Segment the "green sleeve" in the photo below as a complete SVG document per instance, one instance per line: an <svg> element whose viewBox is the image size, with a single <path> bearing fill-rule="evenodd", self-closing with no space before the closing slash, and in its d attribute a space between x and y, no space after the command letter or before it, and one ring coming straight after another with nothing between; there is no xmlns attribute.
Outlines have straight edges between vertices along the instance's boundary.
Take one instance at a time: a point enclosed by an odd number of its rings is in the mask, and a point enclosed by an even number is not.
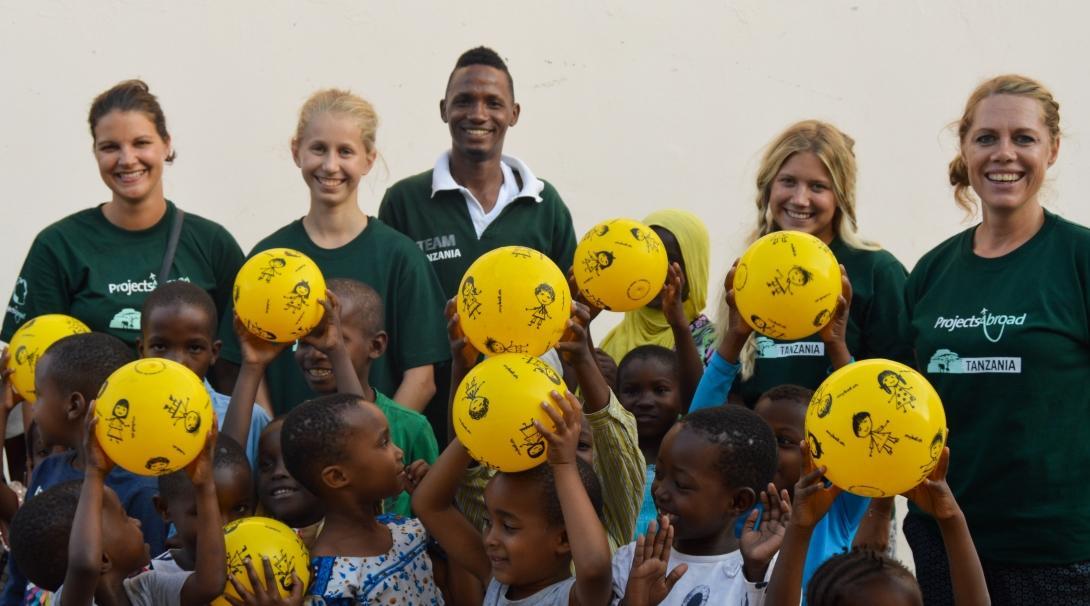
<svg viewBox="0 0 1090 606"><path fill-rule="evenodd" d="M424 255L410 242L406 240L405 251L397 269L396 292L388 294L386 306L395 305L397 312L394 318L396 324L391 335L391 346L386 355L395 357L394 367L399 374L409 369L449 360L449 345L446 338L446 329L442 311L445 303L437 277Z"/></svg>
<svg viewBox="0 0 1090 606"><path fill-rule="evenodd" d="M865 321L865 325L861 326L862 352L851 352L858 359L879 357L894 360L911 366L914 365L912 344L908 335L908 319L905 301L905 287L907 279L907 272L902 264L891 256L885 261L875 266L872 278L873 291L871 303Z"/></svg>
<svg viewBox="0 0 1090 606"><path fill-rule="evenodd" d="M378 218L384 223L402 232L399 220L395 215L393 197L397 195L392 188L388 188L385 193L379 207L378 214Z"/></svg>
<svg viewBox="0 0 1090 606"><path fill-rule="evenodd" d="M18 328L28 320L46 313L68 313L71 303L71 294L72 286L64 262L50 241L48 234L39 234L33 242L18 276L4 318L0 339L8 343Z"/></svg>
<svg viewBox="0 0 1090 606"><path fill-rule="evenodd" d="M569 210L563 202L558 193L554 192L557 209L557 221L554 232L553 247L550 256L565 274L572 266L576 244L576 237L573 222Z"/></svg>
<svg viewBox="0 0 1090 606"><path fill-rule="evenodd" d="M421 415L417 417L419 422L413 424L411 447L411 457L407 457L410 463L421 458L430 465L433 464L438 457L439 452L436 438L430 424L424 416Z"/></svg>
<svg viewBox="0 0 1090 606"><path fill-rule="evenodd" d="M245 259L242 250L232 235L223 226L219 226L218 232L214 244L212 267L215 278L215 301L218 312L222 314L229 312L233 313L231 307L234 280Z"/></svg>

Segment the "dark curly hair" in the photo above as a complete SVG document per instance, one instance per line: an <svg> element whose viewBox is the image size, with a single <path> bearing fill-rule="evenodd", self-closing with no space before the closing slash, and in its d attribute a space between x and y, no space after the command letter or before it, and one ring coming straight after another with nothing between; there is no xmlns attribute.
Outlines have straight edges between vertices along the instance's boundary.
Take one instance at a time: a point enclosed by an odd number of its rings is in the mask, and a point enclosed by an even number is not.
<svg viewBox="0 0 1090 606"><path fill-rule="evenodd" d="M117 338L105 333L92 332L67 336L57 341L46 350L38 364L38 371L45 371L39 380L46 379L66 394L71 393L79 393L89 402L97 396L102 385L111 374L119 368L136 359L133 349Z"/></svg>
<svg viewBox="0 0 1090 606"><path fill-rule="evenodd" d="M361 404L364 400L356 395L338 393L311 399L294 408L286 415L281 430L281 445L285 465L289 473L308 490L319 497L324 493L320 475L322 469L342 461L351 429L344 419L344 413Z"/></svg>
<svg viewBox="0 0 1090 606"><path fill-rule="evenodd" d="M208 318L209 335L215 340L218 326L218 314L215 303L208 292L196 285L185 281L179 280L161 284L148 296L143 305L141 315L141 331L145 330L147 321L151 314L152 310L162 307L173 307L190 306L200 309Z"/></svg>
<svg viewBox="0 0 1090 606"><path fill-rule="evenodd" d="M448 79L447 87L448 91L454 74L458 69L474 65L482 65L494 68L504 73L507 77L509 85L509 91L513 100L514 96L514 90L513 79L507 65L497 52L490 48L483 46L479 46L464 52L458 59Z"/></svg>
<svg viewBox="0 0 1090 606"><path fill-rule="evenodd" d="M749 488L759 494L771 482L778 465L778 447L772 430L757 414L745 407L736 404L702 409L690 414L681 420L683 431L690 431L718 447L720 452L717 464L725 484L732 488Z"/></svg>
<svg viewBox="0 0 1090 606"><path fill-rule="evenodd" d="M873 549L856 547L849 552L837 555L824 562L813 574L805 592L806 602L812 606L836 606L845 602L849 596L855 598L860 595L860 587L876 579L884 577L915 589L919 596L919 588L914 576L903 564Z"/></svg>
<svg viewBox="0 0 1090 606"><path fill-rule="evenodd" d="M67 568L69 539L81 492L82 480L71 480L54 486L26 500L25 504L17 510L10 527L10 546L15 565L32 583L49 591L56 591L63 583Z"/></svg>
<svg viewBox="0 0 1090 606"><path fill-rule="evenodd" d="M533 468L519 472L499 474L518 479L524 479L539 484L544 494L544 503L546 518L551 526L565 527L563 516L552 467L547 463L543 463ZM601 484L592 466L581 459L576 459L577 468L583 486L599 519L603 517L603 498Z"/></svg>

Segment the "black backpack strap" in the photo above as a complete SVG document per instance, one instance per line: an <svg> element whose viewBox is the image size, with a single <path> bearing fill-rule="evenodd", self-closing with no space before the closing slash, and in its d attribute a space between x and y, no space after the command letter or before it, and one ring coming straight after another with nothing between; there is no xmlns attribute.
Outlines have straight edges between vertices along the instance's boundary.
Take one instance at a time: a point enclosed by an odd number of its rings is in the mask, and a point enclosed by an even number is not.
<svg viewBox="0 0 1090 606"><path fill-rule="evenodd" d="M180 208L176 207L167 244L160 271L157 275L156 280L159 285L167 282L170 271L172 267L185 215L184 211Z"/></svg>

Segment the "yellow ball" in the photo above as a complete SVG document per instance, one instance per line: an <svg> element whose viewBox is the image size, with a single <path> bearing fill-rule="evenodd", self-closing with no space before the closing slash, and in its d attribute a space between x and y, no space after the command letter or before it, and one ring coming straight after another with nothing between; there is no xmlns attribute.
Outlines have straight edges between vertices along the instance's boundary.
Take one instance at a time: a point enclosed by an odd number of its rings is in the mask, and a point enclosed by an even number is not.
<svg viewBox="0 0 1090 606"><path fill-rule="evenodd" d="M547 443L531 421L538 419L547 428L555 431L555 424L540 406L542 402L554 403L550 395L553 390L563 393L567 390L559 374L537 357L517 354L502 354L484 360L468 373L455 394L452 411L455 432L472 457L486 466L506 472L524 471L546 461Z"/></svg>
<svg viewBox="0 0 1090 606"><path fill-rule="evenodd" d="M612 219L598 224L585 234L575 250L573 270L578 287L588 301L599 308L621 312L637 309L644 306L655 298L664 285L668 269L668 259L665 247L656 233L646 225L629 219Z"/></svg>
<svg viewBox="0 0 1090 606"><path fill-rule="evenodd" d="M98 417L96 435L107 456L120 466L133 473L146 476L164 475L183 468L196 458L205 443L210 424L216 422L209 395L201 379L185 366L167 359L147 358L124 365L108 377L97 397L95 412Z"/></svg>
<svg viewBox="0 0 1090 606"><path fill-rule="evenodd" d="M265 583L265 573L262 557L268 557L277 581L277 587L281 596L287 597L291 594L292 572L296 574L305 589L310 580L309 554L304 544L293 530L278 520L262 517L250 517L237 520L226 525L224 529L228 571L248 590L253 591L244 561L249 557L259 579ZM234 598L239 596L229 581L224 595ZM231 603L222 596L213 601L213 606L226 606Z"/></svg>
<svg viewBox="0 0 1090 606"><path fill-rule="evenodd" d="M939 396L923 376L904 364L882 359L871 359L850 364L831 374L816 391L807 409L805 424L806 437L815 465L827 466L826 478L849 492L868 497L886 497L900 494L914 487L927 477L936 466L947 436L945 412Z"/></svg>
<svg viewBox="0 0 1090 606"><path fill-rule="evenodd" d="M821 330L831 319L842 291L841 274L837 260L829 248L816 237L798 231L780 231L768 234L754 242L739 260L734 278L735 303L743 319L756 331L771 338L783 340L795 340L810 336Z"/></svg>
<svg viewBox="0 0 1090 606"><path fill-rule="evenodd" d="M564 332L571 308L570 289L563 273L547 256L533 249L516 246L508 246L495 249L481 256L468 268L460 283L457 305L461 326L469 342L485 355L512 353L540 355L557 344Z"/></svg>
<svg viewBox="0 0 1090 606"><path fill-rule="evenodd" d="M9 366L13 371L11 379L14 390L28 402L32 403L36 401L37 396L34 385L36 364L38 360L52 344L62 338L70 335L90 332L89 328L76 318L61 314L48 314L33 318L21 326L14 334L9 345Z"/></svg>
<svg viewBox="0 0 1090 606"><path fill-rule="evenodd" d="M242 266L235 279L233 297L236 313L250 332L266 340L276 342L290 342L308 334L322 319L325 310L319 302L326 297L326 285L320 269L310 258L295 250L284 248L274 248L257 253Z"/></svg>

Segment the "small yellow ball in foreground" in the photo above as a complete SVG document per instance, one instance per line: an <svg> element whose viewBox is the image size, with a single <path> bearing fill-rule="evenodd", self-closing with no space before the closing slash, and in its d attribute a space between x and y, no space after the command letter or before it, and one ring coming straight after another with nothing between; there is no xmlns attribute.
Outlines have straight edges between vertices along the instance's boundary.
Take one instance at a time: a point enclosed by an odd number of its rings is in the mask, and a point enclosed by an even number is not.
<svg viewBox="0 0 1090 606"><path fill-rule="evenodd" d="M826 478L849 492L868 497L885 497L900 494L914 487L927 477L936 466L947 436L945 412L939 396L924 377L909 367L889 360L872 359L849 364L830 375L815 392L807 410L805 421L806 439L815 465L827 466Z"/></svg>
<svg viewBox="0 0 1090 606"><path fill-rule="evenodd" d="M14 334L9 345L9 366L12 370L11 381L16 392L28 402L36 402L37 396L34 385L36 363L52 344L66 336L90 332L89 328L81 321L71 316L60 314L46 314L32 319L21 326Z"/></svg>
<svg viewBox="0 0 1090 606"><path fill-rule="evenodd" d="M468 373L455 394L452 410L452 419L456 434L472 457L486 466L506 472L523 471L544 462L548 444L532 422L536 418L547 428L555 431L555 424L541 407L542 402L552 403L551 391L563 393L566 389L560 376L552 367L536 357L516 354L502 354L484 360Z"/></svg>
<svg viewBox="0 0 1090 606"><path fill-rule="evenodd" d="M456 298L461 327L470 343L485 355L508 353L540 355L557 344L565 331L571 308L571 293L563 272L543 253L526 247L508 246L495 249L479 257L468 269L464 275Z"/></svg>
<svg viewBox="0 0 1090 606"><path fill-rule="evenodd" d="M630 219L614 219L598 224L585 234L575 250L573 270L578 288L591 304L600 308L620 312L633 310L644 306L655 298L664 285L668 270L668 257L661 239L650 227Z"/></svg>
<svg viewBox="0 0 1090 606"><path fill-rule="evenodd" d="M242 266L235 279L233 297L235 311L247 329L256 336L275 342L291 342L308 334L322 320L324 309L319 301L326 297L326 285L320 269L310 258L300 252L285 248L274 248L257 253Z"/></svg>
<svg viewBox="0 0 1090 606"><path fill-rule="evenodd" d="M244 561L248 557L259 578L264 582L265 576L263 557L268 557L277 581L277 589L282 597L291 595L292 571L297 575L304 588L310 583L309 555L305 545L291 528L276 520L264 517L250 517L237 520L226 525L224 529L228 572L248 590L253 591ZM213 602L213 606L226 606L231 603L222 595ZM239 597L229 581L224 596Z"/></svg>
<svg viewBox="0 0 1090 606"><path fill-rule="evenodd" d="M735 273L733 286L736 306L743 320L759 333L775 339L794 340L810 336L821 330L831 319L842 291L841 274L838 262L829 248L819 239L806 233L794 231L779 231L765 235L752 244L739 260Z"/></svg>
<svg viewBox="0 0 1090 606"><path fill-rule="evenodd" d="M135 474L147 476L164 475L185 467L198 455L204 446L211 423L216 422L209 394L201 380L187 367L167 359L147 358L126 364L109 376L97 396L95 413L98 417L96 436L107 456L121 467Z"/></svg>

